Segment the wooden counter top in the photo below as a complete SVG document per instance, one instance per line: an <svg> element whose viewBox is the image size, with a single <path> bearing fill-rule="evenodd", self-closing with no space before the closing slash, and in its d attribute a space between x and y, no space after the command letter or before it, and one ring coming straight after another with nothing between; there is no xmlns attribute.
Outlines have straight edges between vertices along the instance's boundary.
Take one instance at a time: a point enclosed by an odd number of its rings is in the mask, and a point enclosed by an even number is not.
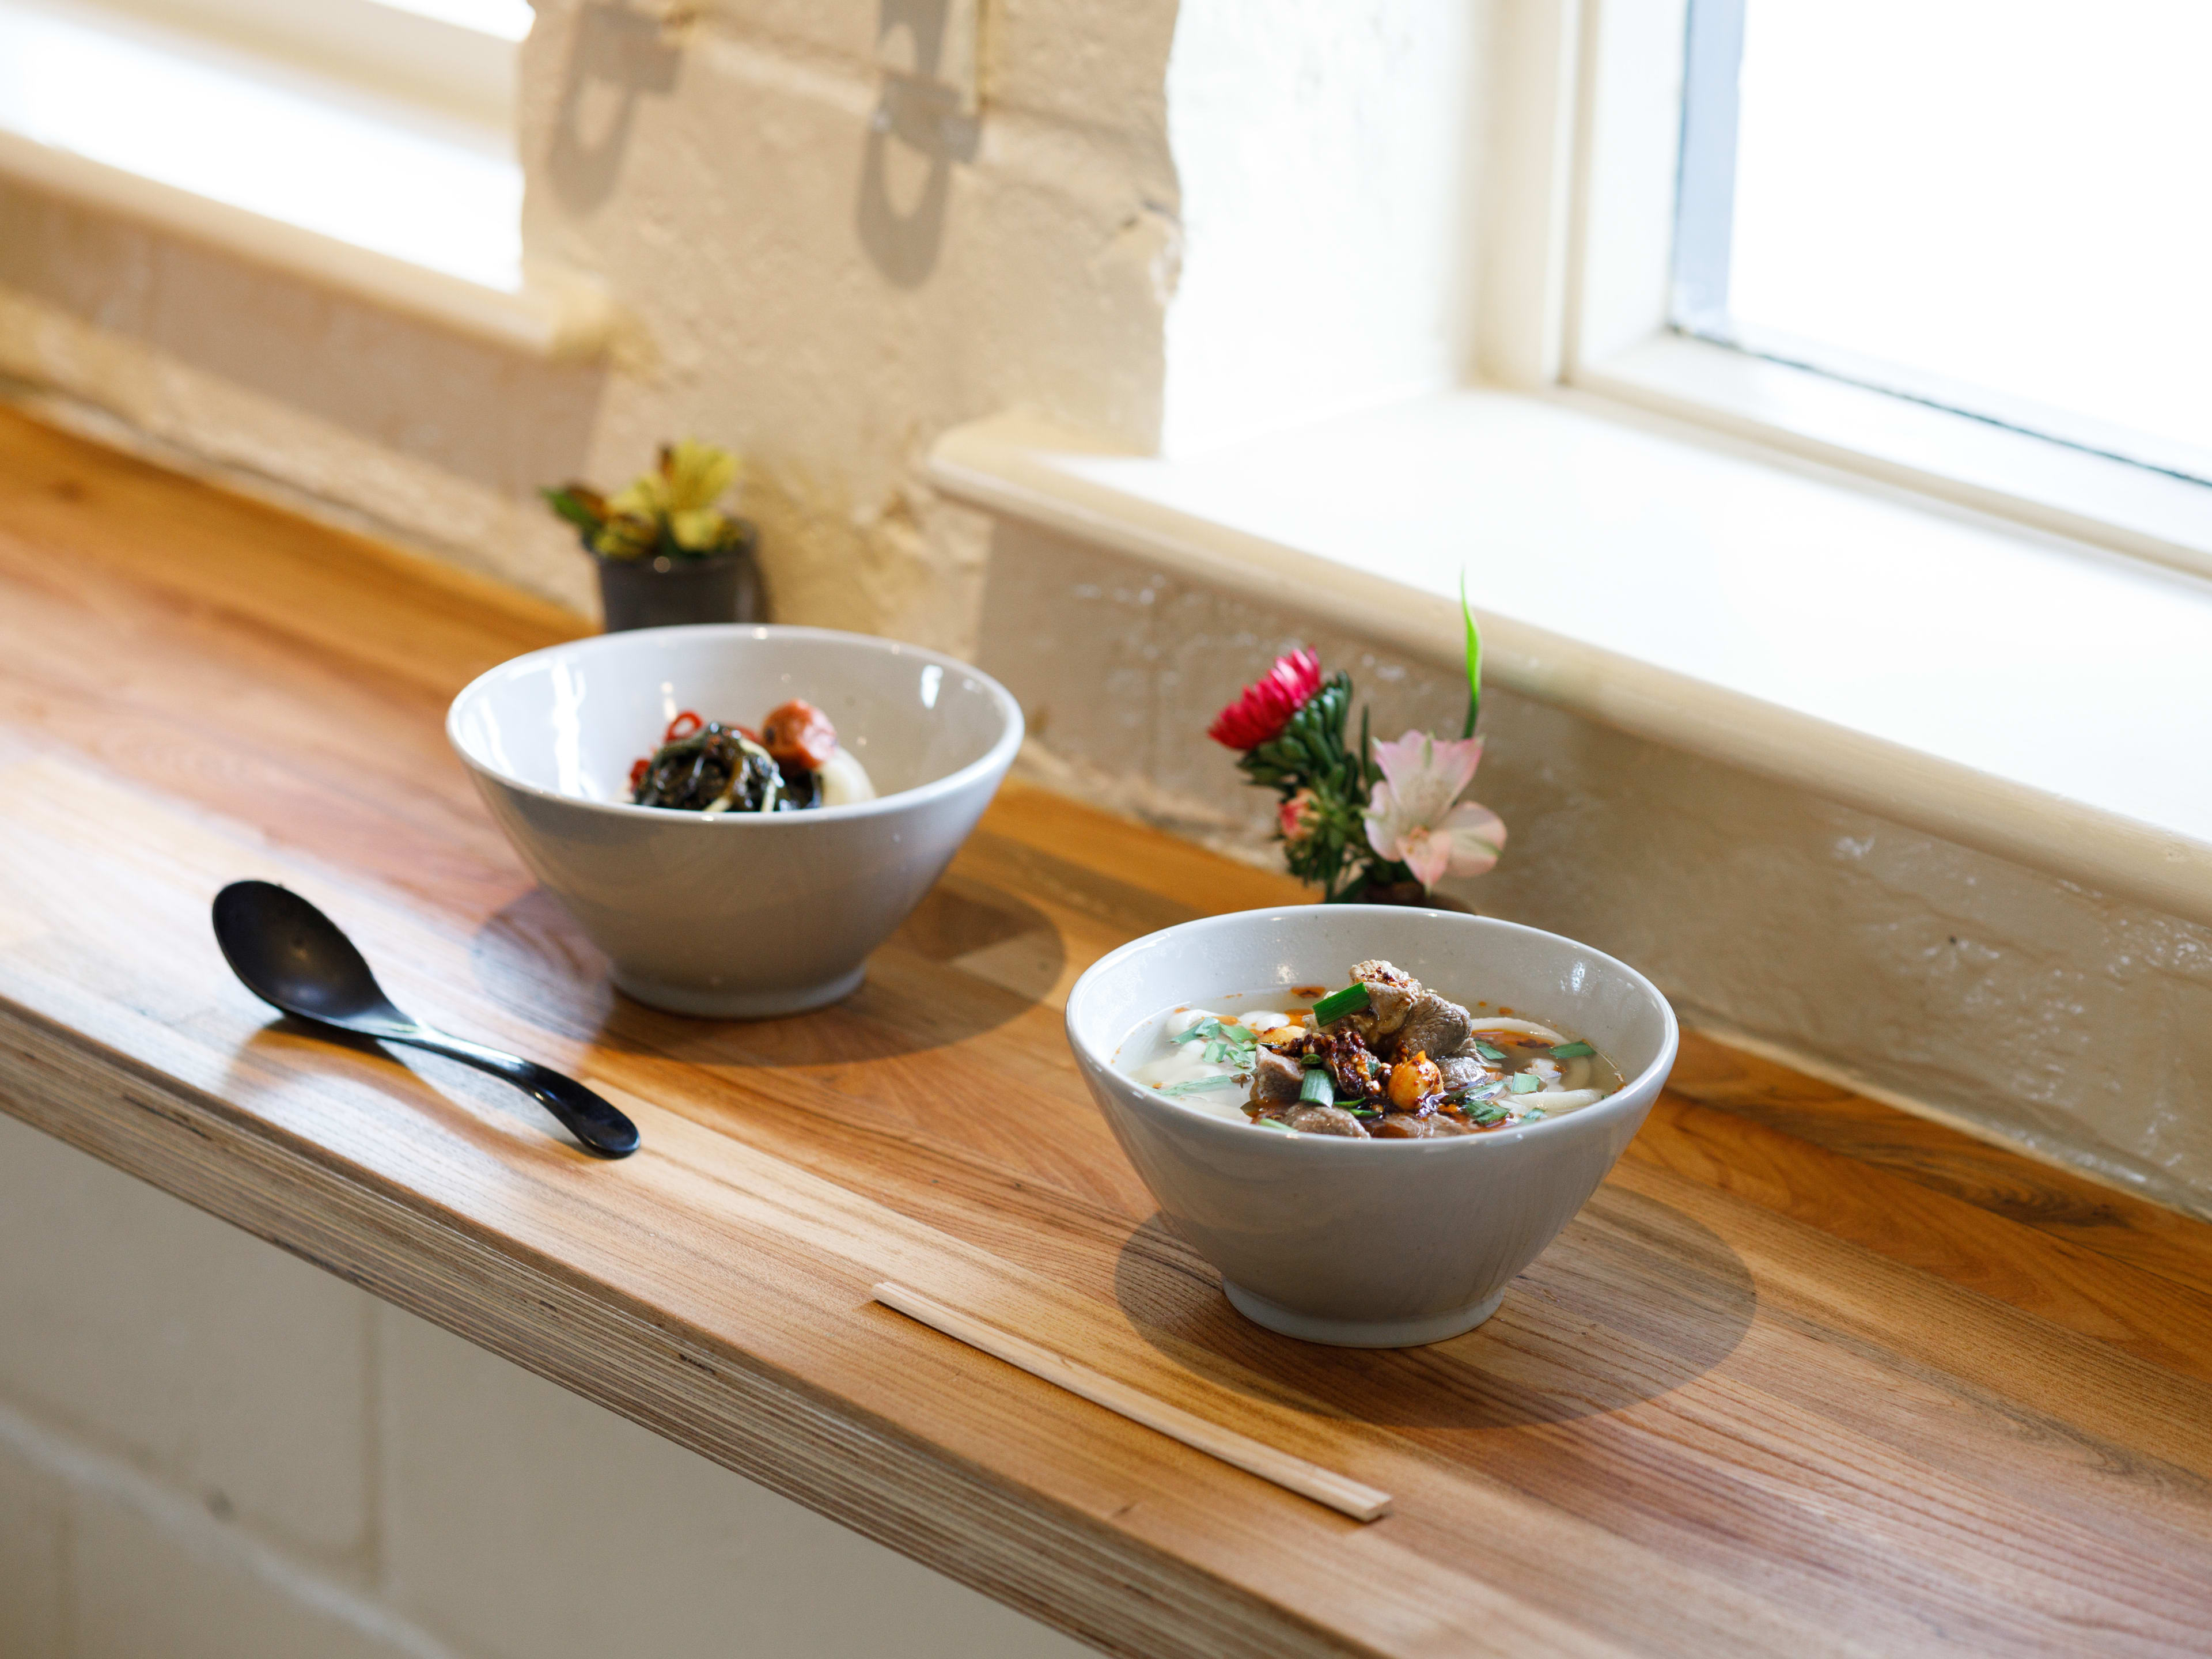
<svg viewBox="0 0 2212 1659"><path fill-rule="evenodd" d="M0 1107L1002 1600L1115 1652L1149 1655L2203 1653L2212 1649L2212 1229L1693 1037L1668 1093L1613 1177L1479 1331L1429 1349L1366 1354L1297 1345L1238 1320L1207 1269L1165 1235L1072 1069L1058 1007L1076 972L1116 942L1194 914L1284 901L1289 884L1036 791L1010 787L944 883L839 1009L758 1025L692 1023L615 1000L593 951L524 877L442 740L446 702L481 668L563 635L574 620L0 414ZM439 1060L332 1045L271 1018L224 969L206 920L217 886L251 874L296 886L351 931L410 1011L592 1078L639 1119L646 1152L613 1165L585 1158L520 1096ZM895 1278L1200 1413L1395 1493L1395 1513L1364 1527L1198 1455L871 1304L882 1278Z"/></svg>

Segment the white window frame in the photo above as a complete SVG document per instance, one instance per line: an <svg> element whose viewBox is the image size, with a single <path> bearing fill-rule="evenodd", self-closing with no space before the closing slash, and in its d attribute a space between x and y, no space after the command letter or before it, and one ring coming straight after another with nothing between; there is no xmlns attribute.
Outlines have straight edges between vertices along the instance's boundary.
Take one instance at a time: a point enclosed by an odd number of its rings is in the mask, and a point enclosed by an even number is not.
<svg viewBox="0 0 2212 1659"><path fill-rule="evenodd" d="M1677 332L1669 325L1689 0L1507 0L1497 46L1491 245L1478 325L1483 374L1505 385L1638 406L1982 512L2203 575L2212 575L2212 486Z"/></svg>

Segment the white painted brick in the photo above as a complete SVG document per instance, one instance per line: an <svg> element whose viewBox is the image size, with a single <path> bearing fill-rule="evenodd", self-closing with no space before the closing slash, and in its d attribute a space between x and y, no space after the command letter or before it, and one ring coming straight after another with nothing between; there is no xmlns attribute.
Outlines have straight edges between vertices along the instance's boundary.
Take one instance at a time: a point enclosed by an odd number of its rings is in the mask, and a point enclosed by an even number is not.
<svg viewBox="0 0 2212 1659"><path fill-rule="evenodd" d="M1088 1650L1024 1616L408 1315L381 1310L388 1573L393 1598L413 1619L458 1644L508 1659L605 1659L611 1655L728 1659L1073 1659Z"/></svg>
<svg viewBox="0 0 2212 1659"><path fill-rule="evenodd" d="M64 1571L68 1508L66 1492L58 1479L24 1460L3 1442L0 1442L0 1652L10 1659L64 1659Z"/></svg>
<svg viewBox="0 0 2212 1659"><path fill-rule="evenodd" d="M368 1297L331 1277L10 1118L0 1117L0 1395L188 1489L198 1500L328 1559L365 1550L368 1528Z"/></svg>
<svg viewBox="0 0 2212 1659"><path fill-rule="evenodd" d="M333 1594L307 1575L257 1569L251 1554L210 1538L220 1528L210 1521L197 1526L136 1506L109 1489L81 1488L75 1505L71 1568L72 1659L432 1659L439 1651L342 1593Z"/></svg>

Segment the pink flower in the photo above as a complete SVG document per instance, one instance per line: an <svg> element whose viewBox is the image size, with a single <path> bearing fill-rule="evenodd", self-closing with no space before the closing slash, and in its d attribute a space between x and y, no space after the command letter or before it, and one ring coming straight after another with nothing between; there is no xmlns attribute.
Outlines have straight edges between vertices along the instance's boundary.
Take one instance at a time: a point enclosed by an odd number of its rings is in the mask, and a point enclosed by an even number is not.
<svg viewBox="0 0 2212 1659"><path fill-rule="evenodd" d="M1494 866L1507 836L1504 824L1494 813L1475 803L1455 804L1474 776L1482 754L1482 739L1441 740L1413 730L1395 743L1376 742L1373 751L1384 779L1375 786L1364 819L1369 842L1382 858L1402 860L1425 887L1432 887L1447 874L1479 875Z"/></svg>
<svg viewBox="0 0 2212 1659"><path fill-rule="evenodd" d="M1209 737L1240 752L1255 748L1280 735L1294 714L1320 689L1323 678L1319 658L1310 647L1279 657L1267 675L1245 689L1237 701L1222 710L1208 728Z"/></svg>
<svg viewBox="0 0 2212 1659"><path fill-rule="evenodd" d="M1314 792L1310 788L1302 788L1281 804L1279 811L1279 828L1283 839L1293 844L1308 839L1318 826L1320 816Z"/></svg>

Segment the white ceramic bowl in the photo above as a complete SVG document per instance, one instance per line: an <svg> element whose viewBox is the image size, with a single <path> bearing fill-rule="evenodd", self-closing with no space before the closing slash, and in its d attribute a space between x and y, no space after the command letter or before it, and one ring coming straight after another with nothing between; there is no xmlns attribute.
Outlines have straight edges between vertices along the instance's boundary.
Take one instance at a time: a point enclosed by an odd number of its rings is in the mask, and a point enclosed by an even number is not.
<svg viewBox="0 0 2212 1659"><path fill-rule="evenodd" d="M1130 943L1102 959L1076 982L1066 1007L1068 1039L1093 1097L1173 1230L1222 1272L1229 1300L1255 1322L1296 1338L1348 1346L1403 1346L1439 1340L1477 1326L1498 1308L1504 1290L1580 1209L1638 1129L1675 1060L1678 1031L1671 1006L1645 977L1612 957L1560 936L1490 918L1399 907L1316 905L1224 915L1180 925ZM1354 963L1387 958L1452 1000L1480 1000L1571 1030L1620 1065L1626 1086L1604 1101L1549 1121L1470 1136L1412 1140L1364 1140L1263 1130L1198 1113L1115 1069L1124 1041L1176 1006L1220 1006L1223 994L1312 984L1342 985Z"/></svg>
<svg viewBox="0 0 2212 1659"><path fill-rule="evenodd" d="M614 983L636 1000L677 1012L708 1017L765 1017L815 1007L846 996L861 982L865 960L935 883L991 799L1023 739L1020 708L998 683L951 657L880 638L812 628L719 624L635 630L580 641L518 657L477 679L451 705L447 732L495 818L533 873L612 960ZM631 764L653 751L679 711L754 726L775 705L797 696L821 707L872 776L878 799L791 813L705 815L628 805Z"/></svg>

